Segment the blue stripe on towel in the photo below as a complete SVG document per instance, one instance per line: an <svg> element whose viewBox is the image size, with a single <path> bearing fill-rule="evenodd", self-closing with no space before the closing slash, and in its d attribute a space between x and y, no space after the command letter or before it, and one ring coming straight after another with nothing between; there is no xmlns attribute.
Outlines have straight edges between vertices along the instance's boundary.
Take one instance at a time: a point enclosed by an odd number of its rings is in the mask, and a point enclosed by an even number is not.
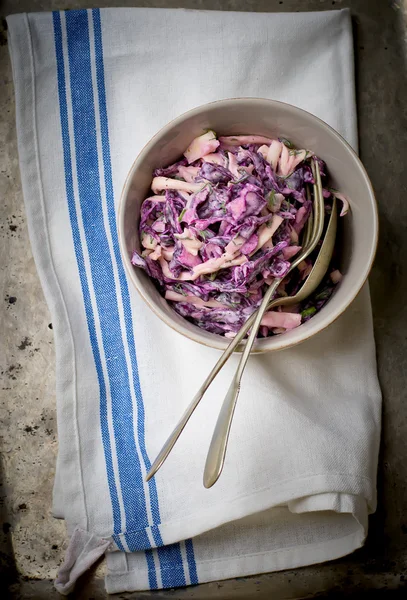
<svg viewBox="0 0 407 600"><path fill-rule="evenodd" d="M101 428L108 480L113 514L114 532L118 534L121 530L121 514L114 474L110 441L107 420L106 388L96 333L95 322L87 279L76 211L74 193L71 155L65 80L65 72L62 42L61 20L59 12L53 12L53 17L56 57L58 89L60 109L60 118L64 161L66 193L74 246L84 303L90 340L99 384L100 398L100 414Z"/></svg>
<svg viewBox="0 0 407 600"><path fill-rule="evenodd" d="M137 402L137 429L139 445L146 470L150 470L151 464L146 450L145 437L145 413L139 376L136 350L133 332L132 315L130 299L127 283L119 249L112 177L105 84L104 73L103 50L100 13L100 9L93 9L92 13L94 28L96 67L103 157L106 193L110 230L118 269L124 314L125 318L126 334L133 374L133 381ZM159 547L158 552L164 587L172 587L186 584L181 552L179 543L168 547ZM149 481L150 502L154 525L158 525L160 521L159 505L155 478ZM126 541L132 551L139 549L139 535L127 534ZM188 558L189 570L196 573L196 568L192 543L190 540ZM151 529L155 543L159 546L163 544L159 528L153 526Z"/></svg>
<svg viewBox="0 0 407 600"><path fill-rule="evenodd" d="M100 121L103 160L107 207L110 231L112 239L114 252L118 270L127 341L133 374L133 383L137 404L137 435L140 449L146 471L150 470L151 464L146 450L145 439L145 415L143 399L140 383L136 350L133 329L132 314L128 287L120 252L117 234L117 227L112 175L105 85L102 37L100 14L99 8L92 11L94 28L95 52ZM149 483L150 502L154 525L160 525L160 516L156 483L153 478ZM162 545L162 539L158 528L153 528L153 536L157 545Z"/></svg>
<svg viewBox="0 0 407 600"><path fill-rule="evenodd" d="M154 559L152 550L146 550L145 552L148 568L149 583L150 589L158 589L156 573Z"/></svg>
<svg viewBox="0 0 407 600"><path fill-rule="evenodd" d="M112 261L104 225L100 185L91 68L89 32L87 10L66 12L66 21L70 78L78 189L84 230L88 249L92 280L99 317L111 395L113 426L115 438L119 477L126 519L126 527L130 529L141 529L148 526L148 519L140 463L134 440L133 411L127 368L121 332ZM151 545L145 532L145 549Z"/></svg>
<svg viewBox="0 0 407 600"><path fill-rule="evenodd" d="M195 559L192 539L186 539L185 543L187 558L189 569L190 580L191 584L199 584Z"/></svg>
<svg viewBox="0 0 407 600"><path fill-rule="evenodd" d="M180 545L179 543L161 547L157 549L161 568L162 586L164 588L178 587L186 585L186 581L184 571Z"/></svg>
<svg viewBox="0 0 407 600"><path fill-rule="evenodd" d="M131 551L151 547L147 534L142 528L149 526L140 463L135 444L129 374L126 364L118 310L112 259L104 226L99 174L91 66L89 32L87 10L66 12L66 22L79 199L90 262L92 279L101 329L112 402L112 415L120 483L126 519L126 530L135 532L124 535ZM90 337L100 388L100 412L102 436L112 508L115 534L122 533L121 514L114 474L107 415L107 396L102 364L79 230L78 217L76 213L70 146L61 23L60 13L53 12L64 159L66 175L66 189L73 237ZM123 305L126 334L133 374L133 384L137 401L137 434L141 456L147 471L151 466L145 443L145 414L138 372L137 358L132 326L132 317L129 293L120 255L117 237L109 142L100 16L100 10L93 10L97 82L108 219L119 276L119 282ZM161 546L163 542L159 531L160 517L156 480L150 480L149 489L153 525L151 529L159 558L163 588L186 585L180 545ZM187 540L186 545L191 583L197 583L196 568L192 540ZM151 551L146 550L150 588L157 588L154 560ZM123 550L119 535L115 535L116 545Z"/></svg>

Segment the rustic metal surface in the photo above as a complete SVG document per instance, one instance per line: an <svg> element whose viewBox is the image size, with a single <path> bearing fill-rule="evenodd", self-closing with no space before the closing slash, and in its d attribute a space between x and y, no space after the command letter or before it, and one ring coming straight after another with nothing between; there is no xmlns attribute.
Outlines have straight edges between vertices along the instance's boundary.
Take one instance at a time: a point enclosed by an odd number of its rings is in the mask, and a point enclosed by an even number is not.
<svg viewBox="0 0 407 600"><path fill-rule="evenodd" d="M370 599L382 594L402 595L407 577L407 412L406 392L407 322L405 309L407 240L407 75L406 0L161 0L141 2L124 0L4 0L0 1L0 14L5 15L16 12L102 6L151 6L263 11L327 10L334 8L351 7L354 23L357 73L357 89L361 156L373 181L380 207L381 231L378 255L371 279L380 378L384 395L382 447L379 474L379 510L371 519L368 541L363 549L341 560L298 570L208 584L183 590L125 595L120 597L165 599L172 598L257 598L350 597ZM8 53L5 21L1 18L0 31L0 267L1 302L0 319L0 447L1 451L0 494L0 592L2 598L8 587L13 598L52 598L58 596L51 585L64 553L64 525L49 514L57 444L55 420L53 331L31 253L25 219L18 166L12 77ZM75 597L79 599L105 599L102 563L80 582Z"/></svg>

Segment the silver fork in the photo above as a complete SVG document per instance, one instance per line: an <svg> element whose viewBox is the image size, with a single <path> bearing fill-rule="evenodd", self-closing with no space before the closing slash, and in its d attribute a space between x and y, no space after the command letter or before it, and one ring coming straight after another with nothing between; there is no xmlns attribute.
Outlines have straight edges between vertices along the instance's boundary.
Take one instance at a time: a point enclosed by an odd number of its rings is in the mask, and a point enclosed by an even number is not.
<svg viewBox="0 0 407 600"><path fill-rule="evenodd" d="M152 465L146 477L146 481L150 480L160 468L168 456L183 430L211 383L255 323L259 311L263 309L263 313L267 310L267 306L283 278L278 278L270 285L264 297L260 308L250 316L230 343L217 362L201 386L163 446ZM290 272L314 250L322 234L324 207L322 192L318 194L318 183L313 185L314 201L314 209L308 220L304 235L302 252L291 265ZM218 475L213 482L209 483L214 477L207 477L208 488L217 480L223 467L224 457L231 422L240 386L240 379L255 339L254 333L249 351L245 352L251 339L247 340L241 360L245 357L243 369L241 369L238 387L235 391L236 395L233 402L233 409L230 415L230 422L228 426L221 464L217 469ZM318 162L313 163L314 180L320 184L320 180ZM236 375L224 403L225 405L236 379Z"/></svg>

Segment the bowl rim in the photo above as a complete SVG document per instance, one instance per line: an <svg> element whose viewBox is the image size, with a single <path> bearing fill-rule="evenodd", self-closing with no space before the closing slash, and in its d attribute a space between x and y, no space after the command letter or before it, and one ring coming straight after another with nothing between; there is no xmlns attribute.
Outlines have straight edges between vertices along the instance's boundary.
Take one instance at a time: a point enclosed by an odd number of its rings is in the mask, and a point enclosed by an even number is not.
<svg viewBox="0 0 407 600"><path fill-rule="evenodd" d="M317 123L339 142L352 157L360 170L370 196L373 213L373 221L374 229L369 259L360 277L359 282L344 304L340 307L327 319L307 334L296 340L284 342L285 335L278 336L278 342L272 347L266 347L267 338L255 342L251 353L262 353L288 349L305 341L324 330L337 320L353 302L366 283L374 261L378 245L379 233L378 207L372 184L365 168L358 155L348 142L332 127L318 117L308 111L286 102L260 97L236 97L217 100L195 107L179 115L160 128L143 147L137 155L130 168L123 185L118 206L118 219L117 223L119 244L121 257L128 275L134 287L147 305L165 324L175 331L191 340L208 347L224 351L231 341L215 334L210 334L213 338L213 344L201 337L199 329L196 325L196 333L175 322L157 305L152 302L134 276L134 267L131 263L124 237L124 217L126 200L136 166L166 130L182 123L189 118L201 113L210 107L217 105L248 102L253 103L268 103L271 110L273 106L282 106L290 112L301 113ZM244 340L234 351L242 352L244 345Z"/></svg>

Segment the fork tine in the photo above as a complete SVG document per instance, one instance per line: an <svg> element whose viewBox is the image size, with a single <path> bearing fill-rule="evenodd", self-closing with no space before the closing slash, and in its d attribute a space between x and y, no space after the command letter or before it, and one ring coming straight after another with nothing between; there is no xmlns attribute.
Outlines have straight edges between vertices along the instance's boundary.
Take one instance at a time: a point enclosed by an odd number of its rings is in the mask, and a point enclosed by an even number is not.
<svg viewBox="0 0 407 600"><path fill-rule="evenodd" d="M320 209L319 200L319 195L317 185L316 164L314 160L311 162L311 166L314 180L313 189L313 195L314 203L313 201L314 215L314 220L312 233L311 238L314 239L317 231L319 220Z"/></svg>
<svg viewBox="0 0 407 600"><path fill-rule="evenodd" d="M311 245L315 246L322 234L324 215L324 201L323 197L319 166L317 161L313 159L311 166L314 179L313 190L314 202L303 234L302 245L303 251L308 249ZM311 196L310 188L307 185L307 199L310 200Z"/></svg>
<svg viewBox="0 0 407 600"><path fill-rule="evenodd" d="M314 214L312 234L309 243L309 247L313 250L316 246L323 232L324 218L324 200L322 190L322 186L318 162L314 159L311 164L315 184L313 185L314 199Z"/></svg>
<svg viewBox="0 0 407 600"><path fill-rule="evenodd" d="M309 244L313 227L313 219L312 208L306 224L305 227L304 231L301 245L303 250L306 250Z"/></svg>
<svg viewBox="0 0 407 600"><path fill-rule="evenodd" d="M325 215L325 204L324 200L323 193L321 178L319 165L316 159L315 162L316 177L317 185L317 189L319 197L319 201L318 203L319 207L320 229L319 238L321 237L324 223Z"/></svg>
<svg viewBox="0 0 407 600"><path fill-rule="evenodd" d="M302 245L302 249L305 250L310 242L312 230L313 230L313 209L311 205L311 208L309 216L307 221L305 230L303 236ZM307 196L307 200L311 201L311 195L310 188L308 185L306 189Z"/></svg>

